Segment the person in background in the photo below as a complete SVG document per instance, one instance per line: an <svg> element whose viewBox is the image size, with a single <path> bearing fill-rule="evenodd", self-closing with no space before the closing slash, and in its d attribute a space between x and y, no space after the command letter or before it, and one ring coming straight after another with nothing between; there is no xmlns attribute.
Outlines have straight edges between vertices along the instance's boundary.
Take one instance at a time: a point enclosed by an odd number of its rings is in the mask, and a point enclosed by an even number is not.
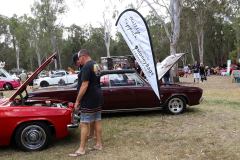
<svg viewBox="0 0 240 160"><path fill-rule="evenodd" d="M123 62L122 65L121 69L122 68L123 69L127 69L126 62Z"/></svg>
<svg viewBox="0 0 240 160"><path fill-rule="evenodd" d="M201 62L199 69L201 78L201 79L200 83L204 84L204 81L203 83L205 76L205 68Z"/></svg>
<svg viewBox="0 0 240 160"><path fill-rule="evenodd" d="M48 71L49 76L49 78L52 74L51 70Z"/></svg>
<svg viewBox="0 0 240 160"><path fill-rule="evenodd" d="M195 84L195 79L197 79L197 83L199 83L199 65L198 65L196 60L193 66L192 65L192 69L194 72L194 82Z"/></svg>
<svg viewBox="0 0 240 160"><path fill-rule="evenodd" d="M185 66L184 67L184 71L187 79L188 71L189 69L187 65Z"/></svg>
<svg viewBox="0 0 240 160"><path fill-rule="evenodd" d="M143 78L144 74L140 66L136 60L135 61L135 69L137 72L138 73L139 73Z"/></svg>
<svg viewBox="0 0 240 160"><path fill-rule="evenodd" d="M115 64L114 66L114 70L121 70L121 66L120 68L118 64Z"/></svg>
<svg viewBox="0 0 240 160"><path fill-rule="evenodd" d="M156 67L158 72L159 70L160 72L161 68L161 61L162 61L159 57L158 62ZM162 84L162 79L163 78L159 79L159 83ZM158 74L158 79L160 77L159 72Z"/></svg>
<svg viewBox="0 0 240 160"><path fill-rule="evenodd" d="M19 76L21 80L21 86L27 79L27 75L26 72L25 74L23 70L22 72Z"/></svg>
<svg viewBox="0 0 240 160"><path fill-rule="evenodd" d="M190 63L188 66L189 68L188 73L190 77L191 74Z"/></svg>
<svg viewBox="0 0 240 160"><path fill-rule="evenodd" d="M159 58L158 60L157 67L160 66L161 66L161 61L163 61Z"/></svg>
<svg viewBox="0 0 240 160"><path fill-rule="evenodd" d="M169 77L170 79L170 70L169 70L164 74L163 79L164 77L164 83L166 84L170 84Z"/></svg>
<svg viewBox="0 0 240 160"><path fill-rule="evenodd" d="M114 66L114 70L116 70L118 68L118 64L115 64Z"/></svg>

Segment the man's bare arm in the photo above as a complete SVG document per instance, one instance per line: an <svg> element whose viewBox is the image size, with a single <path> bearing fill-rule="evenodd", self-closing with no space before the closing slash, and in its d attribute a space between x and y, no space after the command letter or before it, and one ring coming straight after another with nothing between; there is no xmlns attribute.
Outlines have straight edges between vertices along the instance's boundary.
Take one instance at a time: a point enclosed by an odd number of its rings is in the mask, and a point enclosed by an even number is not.
<svg viewBox="0 0 240 160"><path fill-rule="evenodd" d="M79 104L79 102L85 93L88 87L89 81L83 81L79 92L76 100L74 108L77 109L80 107Z"/></svg>

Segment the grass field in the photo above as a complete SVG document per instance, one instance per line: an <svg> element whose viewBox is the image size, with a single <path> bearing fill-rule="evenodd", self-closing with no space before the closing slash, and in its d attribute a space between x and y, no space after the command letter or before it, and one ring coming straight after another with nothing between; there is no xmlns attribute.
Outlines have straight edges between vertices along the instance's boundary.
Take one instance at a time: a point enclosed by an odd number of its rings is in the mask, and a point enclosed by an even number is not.
<svg viewBox="0 0 240 160"><path fill-rule="evenodd" d="M162 122L162 116L161 112L144 112L109 114L103 114L102 122L103 128L102 140L104 149L101 151L92 151L87 148L95 146L95 141L91 141L86 143L87 155L73 159L118 159L124 160L131 159L141 160L149 159L153 160L172 159L240 159L240 118L240 83L232 83L230 76L210 76L204 84L193 84L193 76L186 78L180 78L181 85L193 86L197 86L203 89L203 94L204 100L200 105L188 107L185 113L180 115L164 115L165 123ZM57 139L53 138L48 148L39 152L23 152L17 148L15 144L8 146L4 146L0 147L0 159L14 159L21 160L32 159L36 160L49 159L72 159L67 157L69 153L73 153L78 148L80 139L80 127L77 131L62 139Z"/></svg>

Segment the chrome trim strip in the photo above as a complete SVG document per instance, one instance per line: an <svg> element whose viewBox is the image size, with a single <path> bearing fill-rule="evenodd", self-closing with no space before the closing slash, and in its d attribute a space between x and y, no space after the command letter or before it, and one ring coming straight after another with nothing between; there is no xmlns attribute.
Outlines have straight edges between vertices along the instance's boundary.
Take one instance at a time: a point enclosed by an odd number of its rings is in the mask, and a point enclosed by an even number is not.
<svg viewBox="0 0 240 160"><path fill-rule="evenodd" d="M149 110L147 111L156 110L162 110L163 107L154 107L152 108L141 108L127 109L123 109L109 110L103 110L100 112L105 113L119 112L123 112L136 111L144 111Z"/></svg>

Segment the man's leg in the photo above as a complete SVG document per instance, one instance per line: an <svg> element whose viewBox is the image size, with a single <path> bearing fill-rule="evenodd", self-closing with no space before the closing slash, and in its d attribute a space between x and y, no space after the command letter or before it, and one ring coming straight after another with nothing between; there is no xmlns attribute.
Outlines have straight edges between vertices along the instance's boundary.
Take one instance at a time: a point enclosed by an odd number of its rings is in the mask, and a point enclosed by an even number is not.
<svg viewBox="0 0 240 160"><path fill-rule="evenodd" d="M95 121L95 125L97 136L96 134L97 138L97 142L96 146L94 146L95 149L102 150L103 149L101 140L102 128L101 121Z"/></svg>
<svg viewBox="0 0 240 160"><path fill-rule="evenodd" d="M94 135L95 126L95 122L91 122L90 125L90 133L88 135L89 137L93 137Z"/></svg>
<svg viewBox="0 0 240 160"><path fill-rule="evenodd" d="M80 123L81 125L81 135L80 146L78 150L77 149L76 153L85 154L85 145L87 137L88 131L88 123L84 123L82 122ZM68 155L71 156L71 154Z"/></svg>

